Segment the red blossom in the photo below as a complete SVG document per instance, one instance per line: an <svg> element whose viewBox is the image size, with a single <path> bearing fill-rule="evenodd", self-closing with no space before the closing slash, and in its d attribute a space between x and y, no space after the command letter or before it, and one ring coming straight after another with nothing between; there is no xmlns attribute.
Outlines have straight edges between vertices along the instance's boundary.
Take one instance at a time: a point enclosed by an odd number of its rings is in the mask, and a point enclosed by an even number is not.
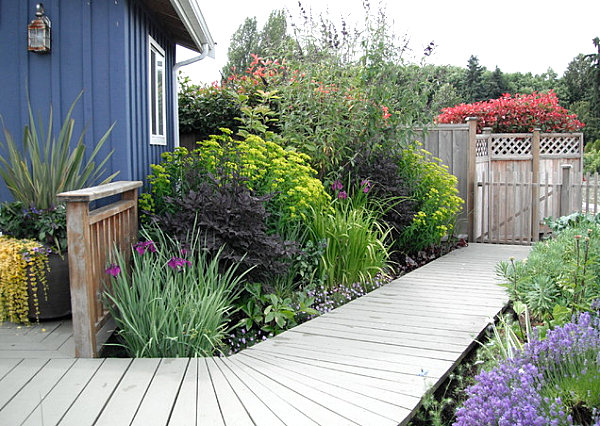
<svg viewBox="0 0 600 426"><path fill-rule="evenodd" d="M467 117L478 117L478 133L485 127L491 127L493 132L503 133L520 132L531 132L534 128L539 127L545 132L571 132L580 130L586 125L577 119L576 114L569 114L567 110L559 105L557 96L552 90L547 93L517 94L504 94L500 98L468 104L460 104L453 107L443 109L436 121L440 123L463 123Z"/></svg>

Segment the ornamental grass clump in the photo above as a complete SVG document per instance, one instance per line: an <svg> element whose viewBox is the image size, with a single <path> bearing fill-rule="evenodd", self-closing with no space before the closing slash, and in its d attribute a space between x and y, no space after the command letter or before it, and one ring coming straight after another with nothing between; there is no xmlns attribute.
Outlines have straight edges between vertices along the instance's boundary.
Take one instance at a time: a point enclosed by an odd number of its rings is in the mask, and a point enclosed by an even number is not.
<svg viewBox="0 0 600 426"><path fill-rule="evenodd" d="M581 314L571 322L548 332L545 340L539 340L536 335L515 357L504 360L495 368L489 371L484 371L475 378L476 383L467 389L468 398L464 405L458 410L455 425L567 425L578 424L587 425L600 423L600 318L587 312Z"/></svg>
<svg viewBox="0 0 600 426"><path fill-rule="evenodd" d="M337 285L351 286L354 282L367 281L379 274L385 273L390 253L387 242L390 229L379 222L382 212L371 208L365 204L366 200L365 194L358 190L355 196L349 197L347 192L343 190L340 182L335 182L332 187L336 193L336 198L329 209L313 210L311 216L307 218L308 238L315 244L326 243L320 258L318 280L330 289Z"/></svg>
<svg viewBox="0 0 600 426"><path fill-rule="evenodd" d="M223 339L227 336L229 316L232 312L237 293L236 288L245 273L236 273L236 266L231 266L223 271L219 271L219 256L209 257L202 247L202 237L197 233L191 233L186 243L178 243L157 229L151 234L159 236L156 240L139 243L132 248L131 275L125 272L128 268L121 253L117 252L114 264L109 265L106 272L111 278L111 288L106 294L106 303L119 328L118 335L122 341L122 345L131 357L184 357L211 356L223 349Z"/></svg>
<svg viewBox="0 0 600 426"><path fill-rule="evenodd" d="M29 323L28 317L39 316L39 302L37 296L37 290L40 286L45 294L47 290L46 274L49 270L48 261L48 250L35 241L23 239L16 239L0 235L0 321L8 321L16 323ZM30 312L28 287L31 287L31 293L33 300L34 312Z"/></svg>

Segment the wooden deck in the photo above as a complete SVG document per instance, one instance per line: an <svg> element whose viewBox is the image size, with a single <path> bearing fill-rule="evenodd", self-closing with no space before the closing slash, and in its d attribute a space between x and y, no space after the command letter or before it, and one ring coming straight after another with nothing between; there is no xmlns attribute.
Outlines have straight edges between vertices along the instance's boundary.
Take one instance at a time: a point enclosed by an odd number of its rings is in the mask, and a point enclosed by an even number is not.
<svg viewBox="0 0 600 426"><path fill-rule="evenodd" d="M488 320L502 309L507 300L503 290L495 284L494 264L511 256L525 258L530 247L471 244L398 279L392 283L331 312L228 358L173 359L62 359L66 338L62 345L50 345L47 358L36 356L43 352L11 335L8 328L0 329L0 425L247 425L388 425L405 424L419 407L421 398L426 390L441 383L474 344L474 340L486 327ZM48 333L40 342L50 339L53 333ZM10 351L11 343L21 348Z"/></svg>

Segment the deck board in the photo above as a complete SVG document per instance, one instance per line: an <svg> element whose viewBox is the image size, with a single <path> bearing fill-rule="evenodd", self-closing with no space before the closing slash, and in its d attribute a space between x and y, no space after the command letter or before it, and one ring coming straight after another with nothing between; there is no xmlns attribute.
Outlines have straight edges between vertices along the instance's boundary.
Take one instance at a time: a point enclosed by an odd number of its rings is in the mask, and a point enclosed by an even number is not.
<svg viewBox="0 0 600 426"><path fill-rule="evenodd" d="M132 361L128 369L111 396L99 417L96 421L95 425L109 426L123 424L131 424L141 404L151 382L161 362L161 359L155 358L139 358Z"/></svg>
<svg viewBox="0 0 600 426"><path fill-rule="evenodd" d="M472 244L432 262L363 297L230 357L187 359L73 359L73 341L71 325L67 320L37 324L27 327L0 323L0 424L49 425L102 425L125 424L190 426L205 425L368 425L405 424L419 407L422 396L429 389L439 385L462 359L491 319L503 309L508 299L504 289L496 283L495 264L512 256L524 259L530 250L525 246Z"/></svg>
<svg viewBox="0 0 600 426"><path fill-rule="evenodd" d="M0 412L0 424L5 425L19 425L23 423L31 413L35 411L49 393L63 377L75 363L75 359L53 359L48 361L31 379L3 408Z"/></svg>
<svg viewBox="0 0 600 426"><path fill-rule="evenodd" d="M91 379L101 365L97 360L91 359L78 359L75 363L52 389L31 414L27 418L22 426L34 426L42 424L49 425L57 424L69 408L72 403L79 395Z"/></svg>
<svg viewBox="0 0 600 426"><path fill-rule="evenodd" d="M143 426L166 425L169 419L173 405L178 395L186 371L190 360L186 358L172 359L162 359L160 364L145 395L132 423L132 426Z"/></svg>

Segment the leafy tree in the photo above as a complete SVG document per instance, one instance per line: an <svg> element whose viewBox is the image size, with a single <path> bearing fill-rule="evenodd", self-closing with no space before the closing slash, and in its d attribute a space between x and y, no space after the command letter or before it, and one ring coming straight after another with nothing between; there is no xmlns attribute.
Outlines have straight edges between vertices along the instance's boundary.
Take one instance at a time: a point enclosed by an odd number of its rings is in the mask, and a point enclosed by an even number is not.
<svg viewBox="0 0 600 426"><path fill-rule="evenodd" d="M257 29L257 23L256 16L252 18L246 18L244 22L236 31L232 36L228 50L228 61L222 71L223 76L228 77L231 73L240 72L246 69L250 62L250 53L254 53L258 51L259 39L259 35Z"/></svg>
<svg viewBox="0 0 600 426"><path fill-rule="evenodd" d="M252 54L264 57L284 58L293 52L295 44L293 40L287 33L287 22L285 14L283 10L273 10L267 21L260 32L258 31L256 18L247 18L244 22L236 31L232 37L228 51L228 62L222 70L223 77L227 77L237 72L243 72L249 66L252 61Z"/></svg>
<svg viewBox="0 0 600 426"><path fill-rule="evenodd" d="M600 139L600 38L596 36L593 40L594 45L597 50L597 53L586 55L591 61L590 75L589 78L591 82L591 90L589 102L590 102L590 116L588 119L588 124L590 128L589 135L591 139Z"/></svg>
<svg viewBox="0 0 600 426"><path fill-rule="evenodd" d="M582 54L577 55L569 64L562 78L559 93L562 95L564 104L572 111L576 113L586 124L586 127L583 129L585 141L589 142L600 139L600 38L597 37L593 39L593 43L598 52L586 55Z"/></svg>
<svg viewBox="0 0 600 426"><path fill-rule="evenodd" d="M579 54L569 63L565 72L561 80L561 90L565 102L570 105L580 101L588 100L588 92L590 81L591 58L583 54Z"/></svg>

